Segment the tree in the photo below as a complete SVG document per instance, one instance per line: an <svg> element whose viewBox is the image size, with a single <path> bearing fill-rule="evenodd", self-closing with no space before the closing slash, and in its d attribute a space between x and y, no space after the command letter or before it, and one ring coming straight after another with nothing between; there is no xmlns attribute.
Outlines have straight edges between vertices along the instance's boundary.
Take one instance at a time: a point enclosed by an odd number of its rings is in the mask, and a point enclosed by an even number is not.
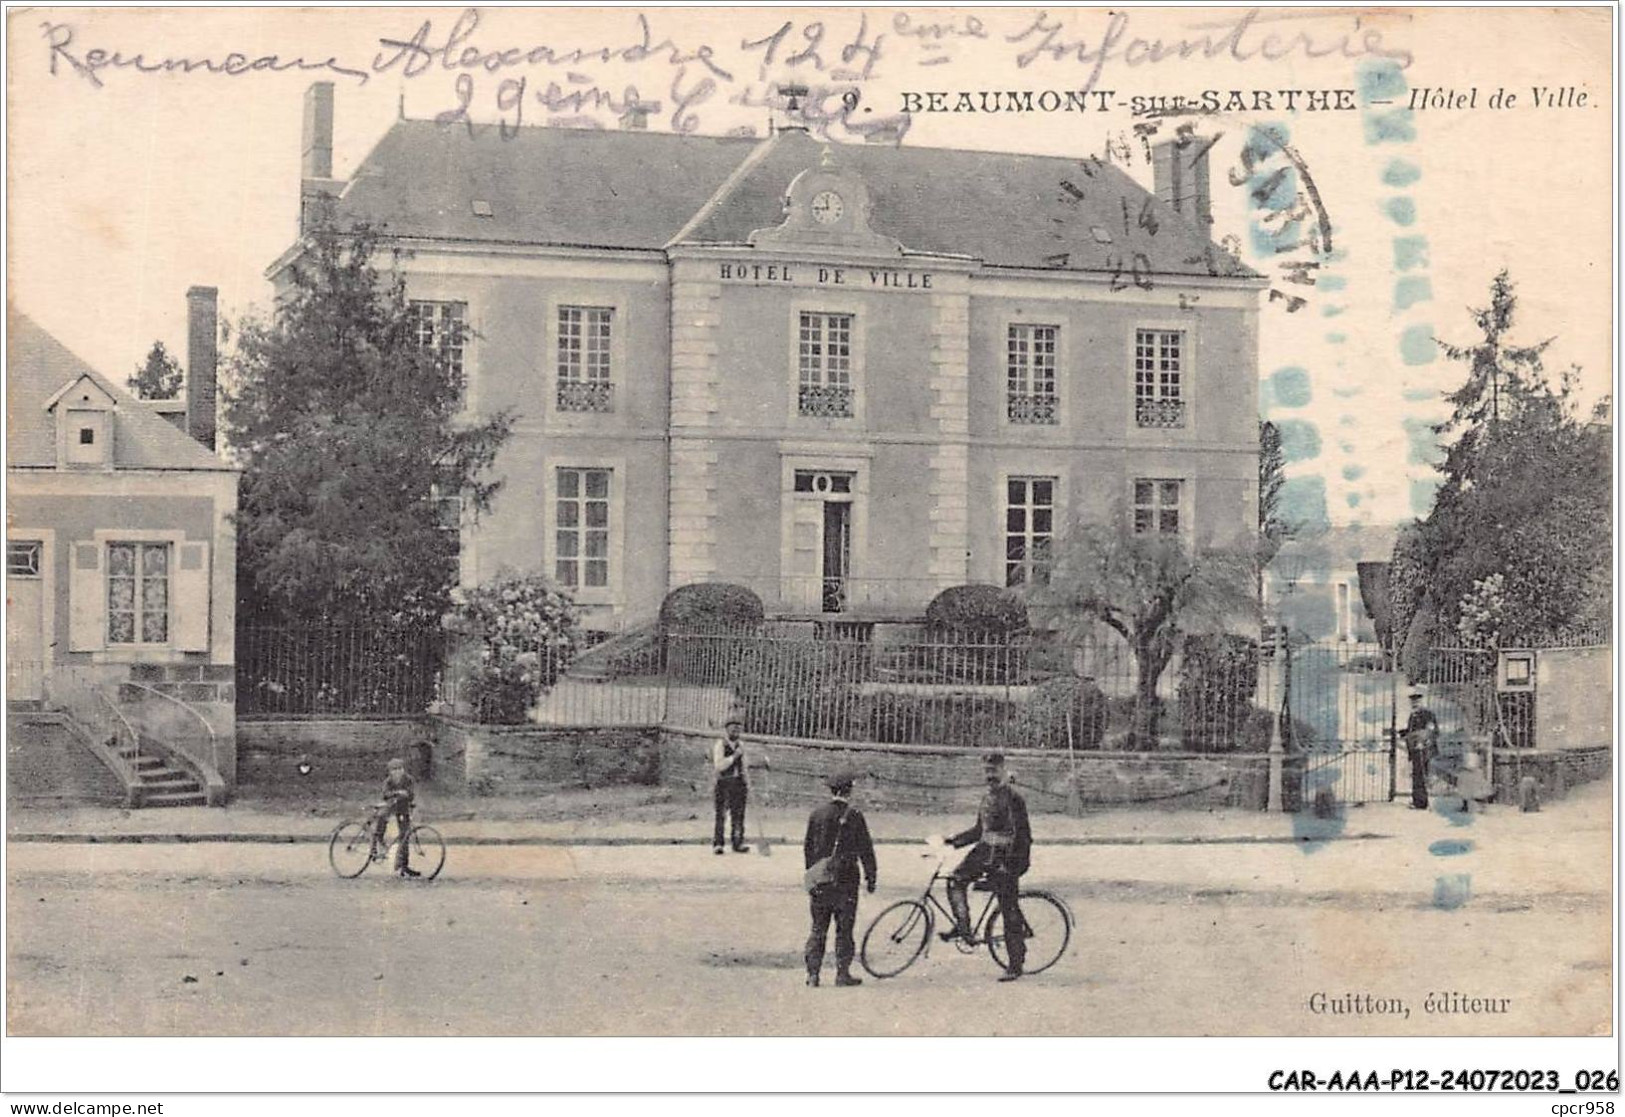
<svg viewBox="0 0 1625 1117"><path fill-rule="evenodd" d="M1260 420L1258 426L1259 449L1258 478L1258 540L1259 552L1257 592L1261 602L1263 595L1263 570L1279 552L1282 545L1294 536L1294 525L1282 517L1280 505L1281 495L1285 482L1284 464L1285 460L1278 428L1272 422Z"/></svg>
<svg viewBox="0 0 1625 1117"><path fill-rule="evenodd" d="M1127 517L1119 511L1110 523L1080 523L1059 544L1049 584L1034 593L1033 603L1039 616L1072 644L1086 644L1101 623L1128 642L1136 661L1135 705L1129 743L1131 748L1153 748L1157 744L1161 711L1155 690L1185 632L1220 631L1244 617L1256 624L1259 606L1255 594L1255 556L1241 551L1191 550L1179 536L1135 533Z"/></svg>
<svg viewBox="0 0 1625 1117"><path fill-rule="evenodd" d="M1449 360L1468 364L1468 377L1461 387L1444 397L1453 409L1449 419L1434 428L1436 434L1454 437L1439 468L1446 478L1439 494L1444 502L1451 502L1478 469L1480 455L1503 418L1519 414L1525 406L1543 401L1546 387L1541 358L1553 338L1531 346L1513 346L1506 341L1516 316L1516 294L1508 272L1504 269L1492 279L1490 305L1469 310L1483 338L1472 345L1460 346L1438 339L1434 339Z"/></svg>
<svg viewBox="0 0 1625 1117"><path fill-rule="evenodd" d="M501 482L488 475L512 422L507 412L471 424L459 419L463 386L459 363L451 359L464 340L460 323L439 322L433 343L424 345L399 272L379 270L379 231L364 225L342 232L325 226L310 234L271 319L247 316L236 329L226 413L229 441L244 469L237 522L240 593L246 612L290 622L355 625L439 625L457 580L457 524L447 525L446 503L473 517L487 511Z"/></svg>
<svg viewBox="0 0 1625 1117"><path fill-rule="evenodd" d="M1396 638L1406 638L1406 667L1414 674L1423 669L1431 638L1542 643L1580 627L1602 626L1611 612L1611 592L1596 572L1611 567L1611 437L1607 427L1581 419L1575 395L1577 369L1566 372L1555 386L1545 377L1541 357L1551 340L1520 347L1507 339L1517 316L1515 288L1504 270L1492 280L1490 306L1470 312L1484 339L1470 346L1438 342L1448 358L1469 365L1465 383L1446 397L1453 411L1435 431L1452 439L1438 468L1444 477L1428 517L1397 540L1392 568ZM1591 418L1606 414L1607 400Z"/></svg>
<svg viewBox="0 0 1625 1117"><path fill-rule="evenodd" d="M162 341L156 340L144 361L127 381L127 387L139 398L147 400L164 400L176 398L180 393L184 380L182 369L177 361L167 351Z"/></svg>

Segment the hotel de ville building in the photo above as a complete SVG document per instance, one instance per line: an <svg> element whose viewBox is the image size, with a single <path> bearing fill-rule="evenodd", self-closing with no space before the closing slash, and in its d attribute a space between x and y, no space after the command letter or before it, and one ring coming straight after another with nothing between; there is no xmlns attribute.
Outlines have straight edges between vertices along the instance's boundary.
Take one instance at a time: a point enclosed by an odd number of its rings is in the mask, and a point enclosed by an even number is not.
<svg viewBox="0 0 1625 1117"><path fill-rule="evenodd" d="M505 568L544 572L583 603L589 626L616 629L651 621L669 589L693 582L733 582L755 590L772 616L916 617L942 588L974 582L1021 588L1045 577L1053 543L1069 523L1126 512L1137 531L1177 534L1197 545L1245 542L1256 528L1258 312L1262 280L1212 243L1206 154L1170 143L1153 150L1154 191L1101 160L819 141L800 129L780 129L766 140L655 133L634 116L616 131L542 127L499 131L400 119L344 182L332 179L333 88L318 83L305 102L302 201L329 207L339 223L371 221L408 252L400 264L426 344L469 331L456 350L471 414L511 408L518 420L495 465L504 482L490 514L462 523L462 582L476 585ZM300 255L297 244L268 269L274 283Z"/></svg>

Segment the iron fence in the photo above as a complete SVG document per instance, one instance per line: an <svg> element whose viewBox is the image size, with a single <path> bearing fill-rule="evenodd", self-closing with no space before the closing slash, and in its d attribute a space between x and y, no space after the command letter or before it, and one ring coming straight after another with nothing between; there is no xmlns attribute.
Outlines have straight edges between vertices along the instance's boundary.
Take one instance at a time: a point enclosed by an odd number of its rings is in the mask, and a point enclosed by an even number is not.
<svg viewBox="0 0 1625 1117"><path fill-rule="evenodd" d="M383 716L421 714L439 697L447 640L440 630L403 630L321 627L267 626L239 628L236 635L236 696L240 716Z"/></svg>
<svg viewBox="0 0 1625 1117"><path fill-rule="evenodd" d="M1425 678L1427 705L1438 721L1441 740L1492 739L1496 747L1531 748L1536 746L1535 719L1535 691L1502 691L1497 687L1498 653L1493 649L1470 647L1435 647L1430 650Z"/></svg>

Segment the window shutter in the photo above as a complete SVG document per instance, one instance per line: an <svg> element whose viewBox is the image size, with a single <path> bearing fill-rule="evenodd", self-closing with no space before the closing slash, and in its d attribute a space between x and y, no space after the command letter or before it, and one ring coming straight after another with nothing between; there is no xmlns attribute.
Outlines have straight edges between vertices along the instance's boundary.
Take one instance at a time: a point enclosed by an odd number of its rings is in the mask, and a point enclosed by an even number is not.
<svg viewBox="0 0 1625 1117"><path fill-rule="evenodd" d="M178 560L173 582L174 646L181 651L209 651L209 621L211 609L210 588L209 545L201 542L183 542L178 545Z"/></svg>
<svg viewBox="0 0 1625 1117"><path fill-rule="evenodd" d="M74 651L93 651L105 647L105 629L106 589L101 560L102 549L100 543L80 541L71 545L72 555L69 592L70 617L69 632L69 650Z"/></svg>

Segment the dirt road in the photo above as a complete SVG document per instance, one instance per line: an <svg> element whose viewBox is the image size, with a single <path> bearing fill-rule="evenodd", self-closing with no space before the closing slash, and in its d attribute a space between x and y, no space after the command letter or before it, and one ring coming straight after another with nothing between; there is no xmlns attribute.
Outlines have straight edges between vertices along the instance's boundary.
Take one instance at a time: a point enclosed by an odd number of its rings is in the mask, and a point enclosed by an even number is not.
<svg viewBox="0 0 1625 1117"><path fill-rule="evenodd" d="M986 953L965 957L942 945L901 977L851 990L804 988L800 955L806 917L796 850L718 859L702 848L452 847L445 875L427 886L373 874L348 882L331 876L320 845L205 844L112 846L12 843L8 850L10 1031L22 1035L699 1035L729 1032L750 1035L1090 1035L1589 1034L1609 1027L1611 960L1607 871L1557 884L1526 862L1513 874L1488 861L1478 868L1471 900L1452 911L1434 906L1435 859L1391 841L1346 842L1307 855L1290 845L1041 848L1030 882L1064 894L1080 920L1071 952L1048 974L1002 986ZM916 890L930 870L915 847L881 847L882 890L865 901L859 929L884 903ZM1426 1000L1452 994L1507 1003L1495 1012L1427 1013ZM1335 1011L1365 996L1404 1005L1411 1013Z"/></svg>

